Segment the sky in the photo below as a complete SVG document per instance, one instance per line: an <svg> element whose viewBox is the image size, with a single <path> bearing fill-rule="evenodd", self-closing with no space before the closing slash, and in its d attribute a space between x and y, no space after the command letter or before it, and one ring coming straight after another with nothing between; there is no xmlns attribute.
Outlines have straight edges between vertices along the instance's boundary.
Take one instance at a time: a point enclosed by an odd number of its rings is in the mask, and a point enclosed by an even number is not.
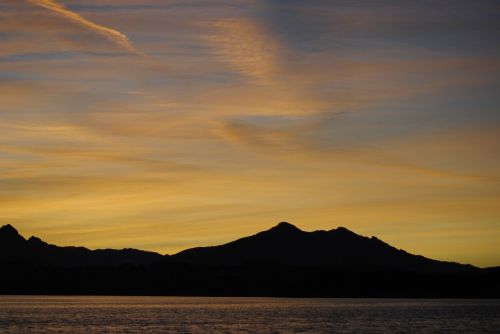
<svg viewBox="0 0 500 334"><path fill-rule="evenodd" d="M327 230L342 226L362 235L375 236L399 248L433 258L487 266L500 265L500 3L496 0L307 0L0 0L0 225L12 224L25 236L36 235L53 244L118 248L131 247L171 254L190 247L221 244L271 227L286 220L306 231Z"/></svg>

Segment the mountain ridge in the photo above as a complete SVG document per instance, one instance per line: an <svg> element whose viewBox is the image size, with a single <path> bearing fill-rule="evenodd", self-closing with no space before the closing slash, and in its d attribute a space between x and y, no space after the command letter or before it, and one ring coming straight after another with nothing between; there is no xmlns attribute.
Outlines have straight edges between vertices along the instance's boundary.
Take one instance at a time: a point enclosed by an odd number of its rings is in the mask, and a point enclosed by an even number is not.
<svg viewBox="0 0 500 334"><path fill-rule="evenodd" d="M134 264L150 264L160 260L164 257L158 253L127 248L119 250L115 249L98 249L92 250L82 246L59 246L50 244L35 236L25 239L12 225L8 224L0 227L0 262L10 262L60 266L95 266L118 265L127 263Z"/></svg>
<svg viewBox="0 0 500 334"><path fill-rule="evenodd" d="M210 265L249 265L265 263L269 265L321 266L340 267L347 269L360 269L360 267L372 270L378 269L435 272L461 271L477 268L469 264L461 264L454 262L439 261L427 258L420 255L414 255L394 247L375 237L365 237L357 234L344 227L340 227L330 230L320 230L309 232L303 231L293 225L286 222L282 222L268 230L224 244L216 246L191 248L172 255L173 259L197 264Z"/></svg>
<svg viewBox="0 0 500 334"><path fill-rule="evenodd" d="M259 265L280 265L310 267L335 267L352 270L402 270L420 272L452 272L478 269L471 265L430 259L420 255L415 255L394 247L375 237L367 237L359 235L344 227L339 227L329 230L304 231L287 222L282 222L267 230L220 245L190 248L171 255L129 248L119 249L97 249L93 250L79 246L68 246L62 247L50 244L35 236L26 239L10 224L0 227L0 261L31 262L62 266L118 265L122 264L147 265L160 261L181 262L197 265L236 266Z"/></svg>
<svg viewBox="0 0 500 334"><path fill-rule="evenodd" d="M11 226L0 227L0 294L59 295L135 295L202 296L251 296L294 297L447 298L500 298L500 267L480 269L469 265L434 260L400 250L374 237L364 237L342 227L326 231L305 232L288 223L282 223L267 230L217 246L192 248L172 255L165 255L133 249L104 249L90 250L84 247L61 247L49 244L37 237L24 238Z"/></svg>

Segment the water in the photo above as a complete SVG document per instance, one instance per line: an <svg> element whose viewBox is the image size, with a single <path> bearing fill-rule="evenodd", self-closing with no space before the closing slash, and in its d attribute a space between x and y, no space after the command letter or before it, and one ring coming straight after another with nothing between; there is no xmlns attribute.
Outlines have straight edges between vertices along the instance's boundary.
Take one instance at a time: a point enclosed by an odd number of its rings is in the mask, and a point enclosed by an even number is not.
<svg viewBox="0 0 500 334"><path fill-rule="evenodd" d="M0 333L7 333L500 333L500 300L439 300L363 299L293 299L271 298L220 298L198 297L126 297L0 296Z"/></svg>

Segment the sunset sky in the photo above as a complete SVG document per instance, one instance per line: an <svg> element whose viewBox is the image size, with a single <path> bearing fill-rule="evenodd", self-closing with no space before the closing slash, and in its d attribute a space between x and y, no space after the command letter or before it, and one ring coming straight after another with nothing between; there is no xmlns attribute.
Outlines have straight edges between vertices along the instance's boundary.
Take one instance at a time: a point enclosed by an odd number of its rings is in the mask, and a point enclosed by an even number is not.
<svg viewBox="0 0 500 334"><path fill-rule="evenodd" d="M496 0L307 0L0 0L0 225L12 224L25 236L36 235L53 244L119 248L131 247L171 254L189 247L219 244L266 229L284 220L308 231L344 226L359 234L377 237L399 248L429 257L487 266L500 265L500 2Z"/></svg>

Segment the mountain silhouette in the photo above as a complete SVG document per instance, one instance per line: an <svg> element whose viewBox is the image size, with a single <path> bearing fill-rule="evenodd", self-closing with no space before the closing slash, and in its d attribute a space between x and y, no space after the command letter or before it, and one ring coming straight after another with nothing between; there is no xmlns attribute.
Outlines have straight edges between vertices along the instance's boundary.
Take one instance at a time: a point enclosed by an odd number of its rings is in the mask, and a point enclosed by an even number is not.
<svg viewBox="0 0 500 334"><path fill-rule="evenodd" d="M0 262L11 261L74 267L83 266L111 266L123 264L147 265L160 261L172 261L200 265L230 266L279 265L307 267L332 267L344 269L375 270L402 270L418 272L455 272L473 269L473 266L434 260L411 254L393 247L374 237L363 237L343 227L327 231L306 232L287 222L283 222L268 230L219 246L191 248L171 256L133 249L102 249L92 250L82 247L61 247L49 244L33 236L26 241L11 224L0 227Z"/></svg>
<svg viewBox="0 0 500 334"><path fill-rule="evenodd" d="M106 249L90 250L84 247L61 247L49 244L36 237L33 236L26 240L15 228L10 225L6 225L0 228L0 262L14 262L21 263L42 264L56 266L74 267L83 266L111 266L124 264L147 265L161 260L163 256L157 253L131 249L116 250L112 249Z"/></svg>
<svg viewBox="0 0 500 334"><path fill-rule="evenodd" d="M11 224L0 227L0 294L70 294L157 295L331 297L476 297L486 298L500 297L500 267L480 269L469 265L439 261L408 253L387 244L375 237L364 237L342 227L327 231L306 232L288 223L282 222L271 229L218 246L191 248L170 256L133 249L102 249L92 250L82 247L61 247L49 244L34 236L26 240Z"/></svg>
<svg viewBox="0 0 500 334"><path fill-rule="evenodd" d="M449 262L438 261L411 254L393 247L374 237L369 238L361 236L343 227L327 231L304 232L295 226L286 222L282 222L269 230L219 246L194 248L186 250L172 256L176 260L197 264L210 265L237 265L272 264L302 266L308 267L313 266L319 267L323 266L351 269L395 269L419 272L453 272L473 269L473 266Z"/></svg>

